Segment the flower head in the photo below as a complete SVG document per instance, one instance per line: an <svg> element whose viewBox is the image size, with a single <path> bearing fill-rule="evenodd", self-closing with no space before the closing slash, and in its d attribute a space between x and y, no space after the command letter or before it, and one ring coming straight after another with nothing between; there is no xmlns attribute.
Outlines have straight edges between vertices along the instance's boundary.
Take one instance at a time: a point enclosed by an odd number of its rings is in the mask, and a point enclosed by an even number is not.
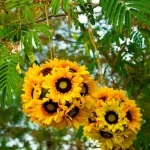
<svg viewBox="0 0 150 150"><path fill-rule="evenodd" d="M52 96L52 97L61 101L61 103L65 104L66 101L70 101L73 99L71 98L80 97L80 93L81 89L79 85L80 85L83 80L83 78L81 76L77 75L76 76L70 72L68 67L64 68L59 68L52 70L51 75L47 75L45 78L45 82L43 83L43 87L47 89L49 89L50 93Z"/></svg>
<svg viewBox="0 0 150 150"><path fill-rule="evenodd" d="M120 102L114 99L110 102L108 102L102 103L101 107L100 107L96 109L96 113L98 117L97 119L99 122L99 126L104 127L105 127L109 130L113 132L117 131L118 130L124 130L124 128L127 124L127 119L125 119L125 112L122 111L124 105L119 103Z"/></svg>
<svg viewBox="0 0 150 150"><path fill-rule="evenodd" d="M134 100L129 100L129 98L126 102L124 109L124 110L126 113L126 117L128 120L128 128L135 132L136 133L140 130L141 126L142 119L142 115L140 111L140 108L137 107Z"/></svg>

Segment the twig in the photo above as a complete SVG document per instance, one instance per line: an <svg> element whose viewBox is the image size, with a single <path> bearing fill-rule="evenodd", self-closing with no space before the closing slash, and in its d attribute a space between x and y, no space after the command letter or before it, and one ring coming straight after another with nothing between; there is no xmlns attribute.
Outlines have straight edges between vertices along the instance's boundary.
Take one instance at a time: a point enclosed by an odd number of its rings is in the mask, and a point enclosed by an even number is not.
<svg viewBox="0 0 150 150"><path fill-rule="evenodd" d="M55 18L60 17L65 17L69 15L65 13L61 13L63 14L53 15L49 15L48 17L49 19L55 17ZM99 4L97 3L85 3L87 4L91 4L93 8L95 8L99 6ZM73 6L79 6L79 3L75 2L76 3L71 3L68 5ZM40 22L44 21L46 18L41 18L43 19L40 19L36 21L37 23ZM84 14L84 12L76 12L80 15L81 14Z"/></svg>
<svg viewBox="0 0 150 150"><path fill-rule="evenodd" d="M45 4L45 16L47 25L50 26L50 24L48 16L48 6L50 5ZM54 55L53 54L53 52L54 52L52 48L50 48L50 52L51 58L52 60ZM49 36L49 43L51 41Z"/></svg>
<svg viewBox="0 0 150 150"><path fill-rule="evenodd" d="M96 55L96 59L98 67L99 79L101 84L104 85L104 79L103 81L102 70L101 63L100 59L98 55ZM94 48L94 53L96 54L98 52L94 39L94 37L92 29L89 23L88 24L88 31L91 42Z"/></svg>

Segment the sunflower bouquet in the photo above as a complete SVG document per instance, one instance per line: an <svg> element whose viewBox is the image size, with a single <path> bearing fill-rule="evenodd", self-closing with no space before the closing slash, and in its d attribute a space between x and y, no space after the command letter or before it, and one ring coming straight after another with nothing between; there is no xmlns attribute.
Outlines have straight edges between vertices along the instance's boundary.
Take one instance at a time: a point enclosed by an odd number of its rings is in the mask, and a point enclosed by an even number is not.
<svg viewBox="0 0 150 150"><path fill-rule="evenodd" d="M63 60L53 59L55 60L50 60L46 62L40 66L34 64L33 67L30 67L27 72L25 77L24 82L23 88L24 94L22 94L23 110L31 119L34 122L44 125L51 125L59 128L63 128L67 126L73 126L77 128L81 125L85 125L90 114L95 105L96 99L96 94L91 91L94 90L98 90L97 84L91 76L87 70L86 66L79 66L76 62L72 62L67 60Z"/></svg>
<svg viewBox="0 0 150 150"><path fill-rule="evenodd" d="M111 88L109 88L103 87L105 88L100 88L99 91L96 104L96 108L88 120L88 124L84 128L84 135L93 139L97 139L101 144L102 149L107 150L112 149L116 149L120 146L120 149L126 149L130 147L133 142L136 138L136 134L140 129L142 120L140 110L136 105L134 100L131 100L126 97L126 93L124 91L120 90L115 90Z"/></svg>
<svg viewBox="0 0 150 150"><path fill-rule="evenodd" d="M30 67L26 73L23 86L22 103L23 111L28 115L33 122L41 124L43 126L53 126L62 129L66 127L74 127L78 129L81 125L84 126L84 136L97 140L101 143L101 148L105 150L114 149L128 149L135 139L137 134L140 129L142 120L140 110L136 105L134 100L130 100L126 95L126 93L122 90L115 90L112 88L103 87L99 88L97 83L92 77L84 65L80 66L75 62L67 60L52 59L39 66L35 64L31 67Z"/></svg>

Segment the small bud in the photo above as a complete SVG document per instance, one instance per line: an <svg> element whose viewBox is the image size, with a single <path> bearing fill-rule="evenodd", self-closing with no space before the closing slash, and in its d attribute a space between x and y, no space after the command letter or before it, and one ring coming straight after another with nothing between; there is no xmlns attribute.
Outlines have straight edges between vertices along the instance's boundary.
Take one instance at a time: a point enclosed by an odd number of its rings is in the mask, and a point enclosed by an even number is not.
<svg viewBox="0 0 150 150"><path fill-rule="evenodd" d="M22 71L21 70L19 62L16 66L16 69L19 75L21 75Z"/></svg>

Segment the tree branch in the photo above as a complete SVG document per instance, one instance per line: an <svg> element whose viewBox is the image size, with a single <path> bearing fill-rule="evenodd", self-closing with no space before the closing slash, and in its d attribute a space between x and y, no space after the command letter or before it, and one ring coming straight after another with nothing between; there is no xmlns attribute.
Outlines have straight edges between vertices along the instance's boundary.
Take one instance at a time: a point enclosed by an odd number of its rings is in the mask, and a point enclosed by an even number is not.
<svg viewBox="0 0 150 150"><path fill-rule="evenodd" d="M58 18L56 17L65 17L69 15L70 14L64 13L56 15L52 14L54 15L49 15L48 17L49 19L54 17ZM99 4L97 3L86 3L92 5L93 9L99 6ZM46 18L42 18L36 21L38 24L38 22L42 22L42 21L46 20ZM80 5L77 3L73 3L69 5L72 6L76 6L74 5L78 6ZM84 12L76 12L80 15L81 14L84 14ZM79 5L77 5L77 4L78 4Z"/></svg>

